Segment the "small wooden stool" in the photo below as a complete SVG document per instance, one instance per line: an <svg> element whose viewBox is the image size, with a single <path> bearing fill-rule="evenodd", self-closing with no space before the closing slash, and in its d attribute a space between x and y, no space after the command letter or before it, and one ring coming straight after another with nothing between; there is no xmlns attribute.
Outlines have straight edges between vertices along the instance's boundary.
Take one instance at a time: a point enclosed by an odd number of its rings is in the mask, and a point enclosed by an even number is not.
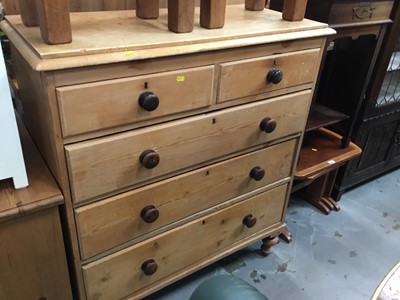
<svg viewBox="0 0 400 300"><path fill-rule="evenodd" d="M335 200L331 199L331 194L339 167L351 159L361 154L361 149L352 142L345 148L341 147L342 136L324 128L307 133L304 139L295 173L295 182L292 188L292 193L301 190L301 194L303 198L326 214L328 214L333 210L337 211L340 209Z"/></svg>

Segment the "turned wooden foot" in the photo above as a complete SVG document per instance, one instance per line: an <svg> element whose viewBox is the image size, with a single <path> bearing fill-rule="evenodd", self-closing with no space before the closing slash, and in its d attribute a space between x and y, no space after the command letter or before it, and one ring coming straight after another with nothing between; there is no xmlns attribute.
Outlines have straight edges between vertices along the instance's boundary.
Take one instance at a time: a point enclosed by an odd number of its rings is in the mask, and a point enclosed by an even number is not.
<svg viewBox="0 0 400 300"><path fill-rule="evenodd" d="M274 236L276 237L268 237L262 240L263 243L261 247L261 251L266 255L268 255L272 253L273 252L272 247L277 244L280 242L278 241L280 241L278 236Z"/></svg>

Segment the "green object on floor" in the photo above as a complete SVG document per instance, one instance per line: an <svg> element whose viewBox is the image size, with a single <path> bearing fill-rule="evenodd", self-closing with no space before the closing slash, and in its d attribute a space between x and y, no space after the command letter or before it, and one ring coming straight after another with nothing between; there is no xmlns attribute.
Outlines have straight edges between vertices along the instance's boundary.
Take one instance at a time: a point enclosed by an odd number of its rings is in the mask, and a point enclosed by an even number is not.
<svg viewBox="0 0 400 300"><path fill-rule="evenodd" d="M234 276L228 275L219 275L208 279L201 283L195 290L191 296L189 300L269 300L254 287L248 283Z"/></svg>

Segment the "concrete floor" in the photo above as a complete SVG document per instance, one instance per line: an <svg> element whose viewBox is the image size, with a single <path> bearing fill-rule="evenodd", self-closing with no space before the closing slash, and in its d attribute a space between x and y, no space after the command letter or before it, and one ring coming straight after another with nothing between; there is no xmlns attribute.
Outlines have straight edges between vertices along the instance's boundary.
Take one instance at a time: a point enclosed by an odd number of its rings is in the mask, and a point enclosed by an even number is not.
<svg viewBox="0 0 400 300"><path fill-rule="evenodd" d="M386 274L400 259L400 169L346 192L339 203L341 210L326 216L300 198L291 198L286 217L286 223L293 236L293 241L290 245L283 242L274 247L274 253L267 257L262 256L258 249L262 243L257 243L198 272L146 298L146 300L187 300L196 287L207 278L215 275L230 273L252 284L271 300L284 300L288 299L305 300L322 300L341 299L362 300L370 298L378 284Z"/></svg>

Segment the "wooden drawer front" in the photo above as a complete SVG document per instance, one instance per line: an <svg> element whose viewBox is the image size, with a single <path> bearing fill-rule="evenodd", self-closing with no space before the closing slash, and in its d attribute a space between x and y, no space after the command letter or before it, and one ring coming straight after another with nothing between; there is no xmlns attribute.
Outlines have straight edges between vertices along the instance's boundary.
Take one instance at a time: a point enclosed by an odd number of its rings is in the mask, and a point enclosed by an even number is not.
<svg viewBox="0 0 400 300"><path fill-rule="evenodd" d="M332 6L329 17L329 24L344 24L351 23L368 22L372 22L382 20L386 20L390 19L390 15L393 4L394 1L355 1L351 2L342 2L334 3Z"/></svg>
<svg viewBox="0 0 400 300"><path fill-rule="evenodd" d="M307 90L302 92L249 104L211 113L162 124L77 144L65 146L74 201L80 201L89 199L127 187L148 181L153 178L173 172L257 145L302 131L304 126L308 110L311 92ZM149 169L145 168L140 162L141 153L150 149L159 155L159 162L156 167ZM267 117L276 120L276 128L271 134L260 130L260 122Z"/></svg>
<svg viewBox="0 0 400 300"><path fill-rule="evenodd" d="M237 204L164 233L87 265L83 267L83 271L88 299L108 299L121 299L146 287L162 280L175 273L180 272L194 264L204 261L212 254L221 251L262 230L281 221L286 195L287 184L270 191L263 193ZM158 270L152 276L146 276L141 269L142 264L151 258L158 264ZM257 218L257 222L253 228L247 228L243 223L243 219L250 214Z"/></svg>
<svg viewBox="0 0 400 300"><path fill-rule="evenodd" d="M200 169L128 192L109 199L76 209L76 218L78 225L78 233L80 241L82 256L85 259L104 251L183 218L281 179L288 178L291 174L291 166L297 140L291 140L283 143L220 163ZM147 224L141 216L141 211L152 204L160 214L157 220ZM259 166L265 171L265 177L258 181L250 177L251 171L255 172Z"/></svg>
<svg viewBox="0 0 400 300"><path fill-rule="evenodd" d="M218 98L218 102L223 102L238 98L269 92L297 85L313 82L319 61L319 49L313 49L311 50L301 51L293 53L257 58L221 64L221 73L219 94ZM283 80L276 84L267 81L267 75L272 68L278 69L283 72Z"/></svg>
<svg viewBox="0 0 400 300"><path fill-rule="evenodd" d="M211 104L212 96L214 66L202 67L137 77L105 81L57 88L58 99L64 137L71 136L84 133L132 123L207 106ZM159 105L154 111L148 111L141 107L138 102L139 96L145 91L154 93L159 99ZM148 90L144 89L147 82Z"/></svg>

